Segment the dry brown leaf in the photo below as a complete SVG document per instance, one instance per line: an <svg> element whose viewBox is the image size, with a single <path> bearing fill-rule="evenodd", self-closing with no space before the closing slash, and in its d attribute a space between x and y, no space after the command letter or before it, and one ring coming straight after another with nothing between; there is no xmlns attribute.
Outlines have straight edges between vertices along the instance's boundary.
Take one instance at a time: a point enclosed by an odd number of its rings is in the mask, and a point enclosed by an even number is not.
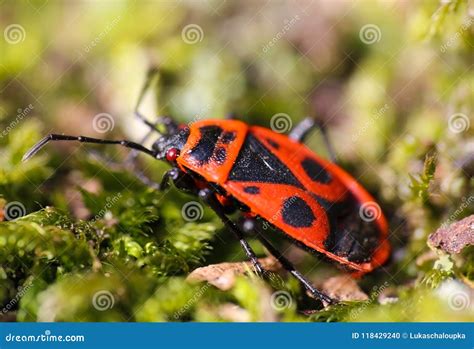
<svg viewBox="0 0 474 349"><path fill-rule="evenodd" d="M325 280L322 286L322 291L332 298L342 301L361 301L368 300L367 294L362 291L359 287L356 282L351 276L347 275L338 275Z"/></svg>
<svg viewBox="0 0 474 349"><path fill-rule="evenodd" d="M187 278L188 281L193 282L199 282L206 281L218 288L222 290L229 290L234 285L236 276L243 275L248 271L253 269L251 262L239 262L235 263L225 263L215 264L195 269ZM281 270L281 266L275 258L271 257L266 257L259 260L264 269L270 271L275 272Z"/></svg>
<svg viewBox="0 0 474 349"><path fill-rule="evenodd" d="M457 254L461 252L463 248L469 245L474 245L474 215L465 218L446 227L439 228L435 233L431 234L428 240L430 245L436 248L438 248L450 254Z"/></svg>

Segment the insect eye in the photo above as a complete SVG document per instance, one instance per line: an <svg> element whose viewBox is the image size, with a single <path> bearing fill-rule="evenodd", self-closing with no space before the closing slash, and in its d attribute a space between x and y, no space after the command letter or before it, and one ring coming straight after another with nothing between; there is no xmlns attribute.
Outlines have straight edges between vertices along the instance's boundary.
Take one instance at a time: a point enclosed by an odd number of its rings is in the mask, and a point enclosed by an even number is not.
<svg viewBox="0 0 474 349"><path fill-rule="evenodd" d="M175 148L169 148L166 153L166 157L167 161L171 162L175 162L177 158L179 155L179 149Z"/></svg>

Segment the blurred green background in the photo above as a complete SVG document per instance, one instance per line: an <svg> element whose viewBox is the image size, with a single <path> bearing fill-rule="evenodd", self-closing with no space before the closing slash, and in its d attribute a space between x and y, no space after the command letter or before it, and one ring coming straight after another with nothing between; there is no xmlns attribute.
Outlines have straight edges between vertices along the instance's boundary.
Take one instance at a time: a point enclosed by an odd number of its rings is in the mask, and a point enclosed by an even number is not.
<svg viewBox="0 0 474 349"><path fill-rule="evenodd" d="M474 319L472 247L451 255L429 248L426 238L440 226L474 214L473 185L474 140L473 121L474 87L474 6L466 1L268 1L5 1L0 3L0 171L0 227L0 296L3 320L132 321L457 321ZM366 299L308 314L304 311L317 308L292 281L268 285L254 278L239 277L228 292L183 281L191 269L212 263L245 260L237 245L207 209L199 221L184 221L180 210L191 199L173 190L164 197L144 187L127 171L113 164L104 165L89 151L93 148L119 164L126 154L115 149L74 144L51 144L28 163L20 163L24 151L49 132L139 140L147 129L133 117L133 110L147 73L151 67L160 67L156 89L147 94L141 111L152 120L155 115L171 115L184 123L199 118L221 118L232 112L247 122L270 127L273 115L286 115L293 125L309 114L324 121L342 164L376 196L389 220L394 251L390 264L359 282ZM316 284L341 272L289 246L288 252ZM157 181L166 167L148 159L141 159L141 168ZM285 307L274 306L272 295L284 289L290 297ZM327 155L317 133L308 143L318 153ZM22 218L8 217L8 206L17 202ZM97 116L105 114L108 122L104 131L96 124ZM108 303L105 310L92 301L105 294ZM255 244L257 251L263 256L265 251Z"/></svg>

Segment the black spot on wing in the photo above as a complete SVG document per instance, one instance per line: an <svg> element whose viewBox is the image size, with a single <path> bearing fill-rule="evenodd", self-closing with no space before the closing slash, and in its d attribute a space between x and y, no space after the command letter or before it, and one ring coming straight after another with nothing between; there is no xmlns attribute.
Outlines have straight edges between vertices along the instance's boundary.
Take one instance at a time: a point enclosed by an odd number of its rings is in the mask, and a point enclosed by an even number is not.
<svg viewBox="0 0 474 349"><path fill-rule="evenodd" d="M215 151L213 158L217 164L222 165L225 161L227 157L227 153L226 149L222 147L218 147Z"/></svg>
<svg viewBox="0 0 474 349"><path fill-rule="evenodd" d="M221 142L224 144L228 144L235 140L236 136L236 133L234 132L229 132L227 131L226 133L225 131L221 137Z"/></svg>
<svg viewBox="0 0 474 349"><path fill-rule="evenodd" d="M248 134L227 180L239 181L258 182L274 183L292 185L303 189L302 185L286 165L282 163L279 159L256 138L252 134Z"/></svg>
<svg viewBox="0 0 474 349"><path fill-rule="evenodd" d="M305 172L312 181L319 182L325 184L330 183L332 179L331 174L327 172L325 168L316 161L311 158L307 157L301 163L302 166Z"/></svg>
<svg viewBox="0 0 474 349"><path fill-rule="evenodd" d="M190 154L193 158L202 164L209 162L214 152L215 147L219 137L222 132L222 128L215 126L204 126L199 129L201 134L201 138L193 149L191 149Z"/></svg>
<svg viewBox="0 0 474 349"><path fill-rule="evenodd" d="M287 224L297 228L306 227L311 227L316 219L309 205L302 199L296 196L293 196L285 200L282 209L282 215L283 221Z"/></svg>
<svg viewBox="0 0 474 349"><path fill-rule="evenodd" d="M260 188L256 186L247 186L243 188L244 192L255 195L260 193Z"/></svg>

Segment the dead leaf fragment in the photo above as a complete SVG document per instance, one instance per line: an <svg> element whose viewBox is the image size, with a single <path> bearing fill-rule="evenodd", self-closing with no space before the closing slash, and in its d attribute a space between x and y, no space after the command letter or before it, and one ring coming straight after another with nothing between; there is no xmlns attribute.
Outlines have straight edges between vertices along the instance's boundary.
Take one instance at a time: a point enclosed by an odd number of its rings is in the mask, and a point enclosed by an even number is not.
<svg viewBox="0 0 474 349"><path fill-rule="evenodd" d="M236 263L225 263L215 264L195 269L187 278L188 281L193 282L199 282L206 281L218 288L225 291L230 289L234 285L236 276L243 275L250 270L252 270L252 264L249 262L238 262ZM275 272L281 270L281 266L275 258L271 257L266 257L259 260L265 270Z"/></svg>
<svg viewBox="0 0 474 349"><path fill-rule="evenodd" d="M429 244L450 254L457 254L461 252L463 248L469 245L474 245L474 215L465 218L446 227L444 226L440 227L435 233L431 234L428 240Z"/></svg>
<svg viewBox="0 0 474 349"><path fill-rule="evenodd" d="M342 301L364 301L369 299L366 293L361 290L354 279L348 275L340 275L329 278L325 281L322 286L322 291L332 298Z"/></svg>

